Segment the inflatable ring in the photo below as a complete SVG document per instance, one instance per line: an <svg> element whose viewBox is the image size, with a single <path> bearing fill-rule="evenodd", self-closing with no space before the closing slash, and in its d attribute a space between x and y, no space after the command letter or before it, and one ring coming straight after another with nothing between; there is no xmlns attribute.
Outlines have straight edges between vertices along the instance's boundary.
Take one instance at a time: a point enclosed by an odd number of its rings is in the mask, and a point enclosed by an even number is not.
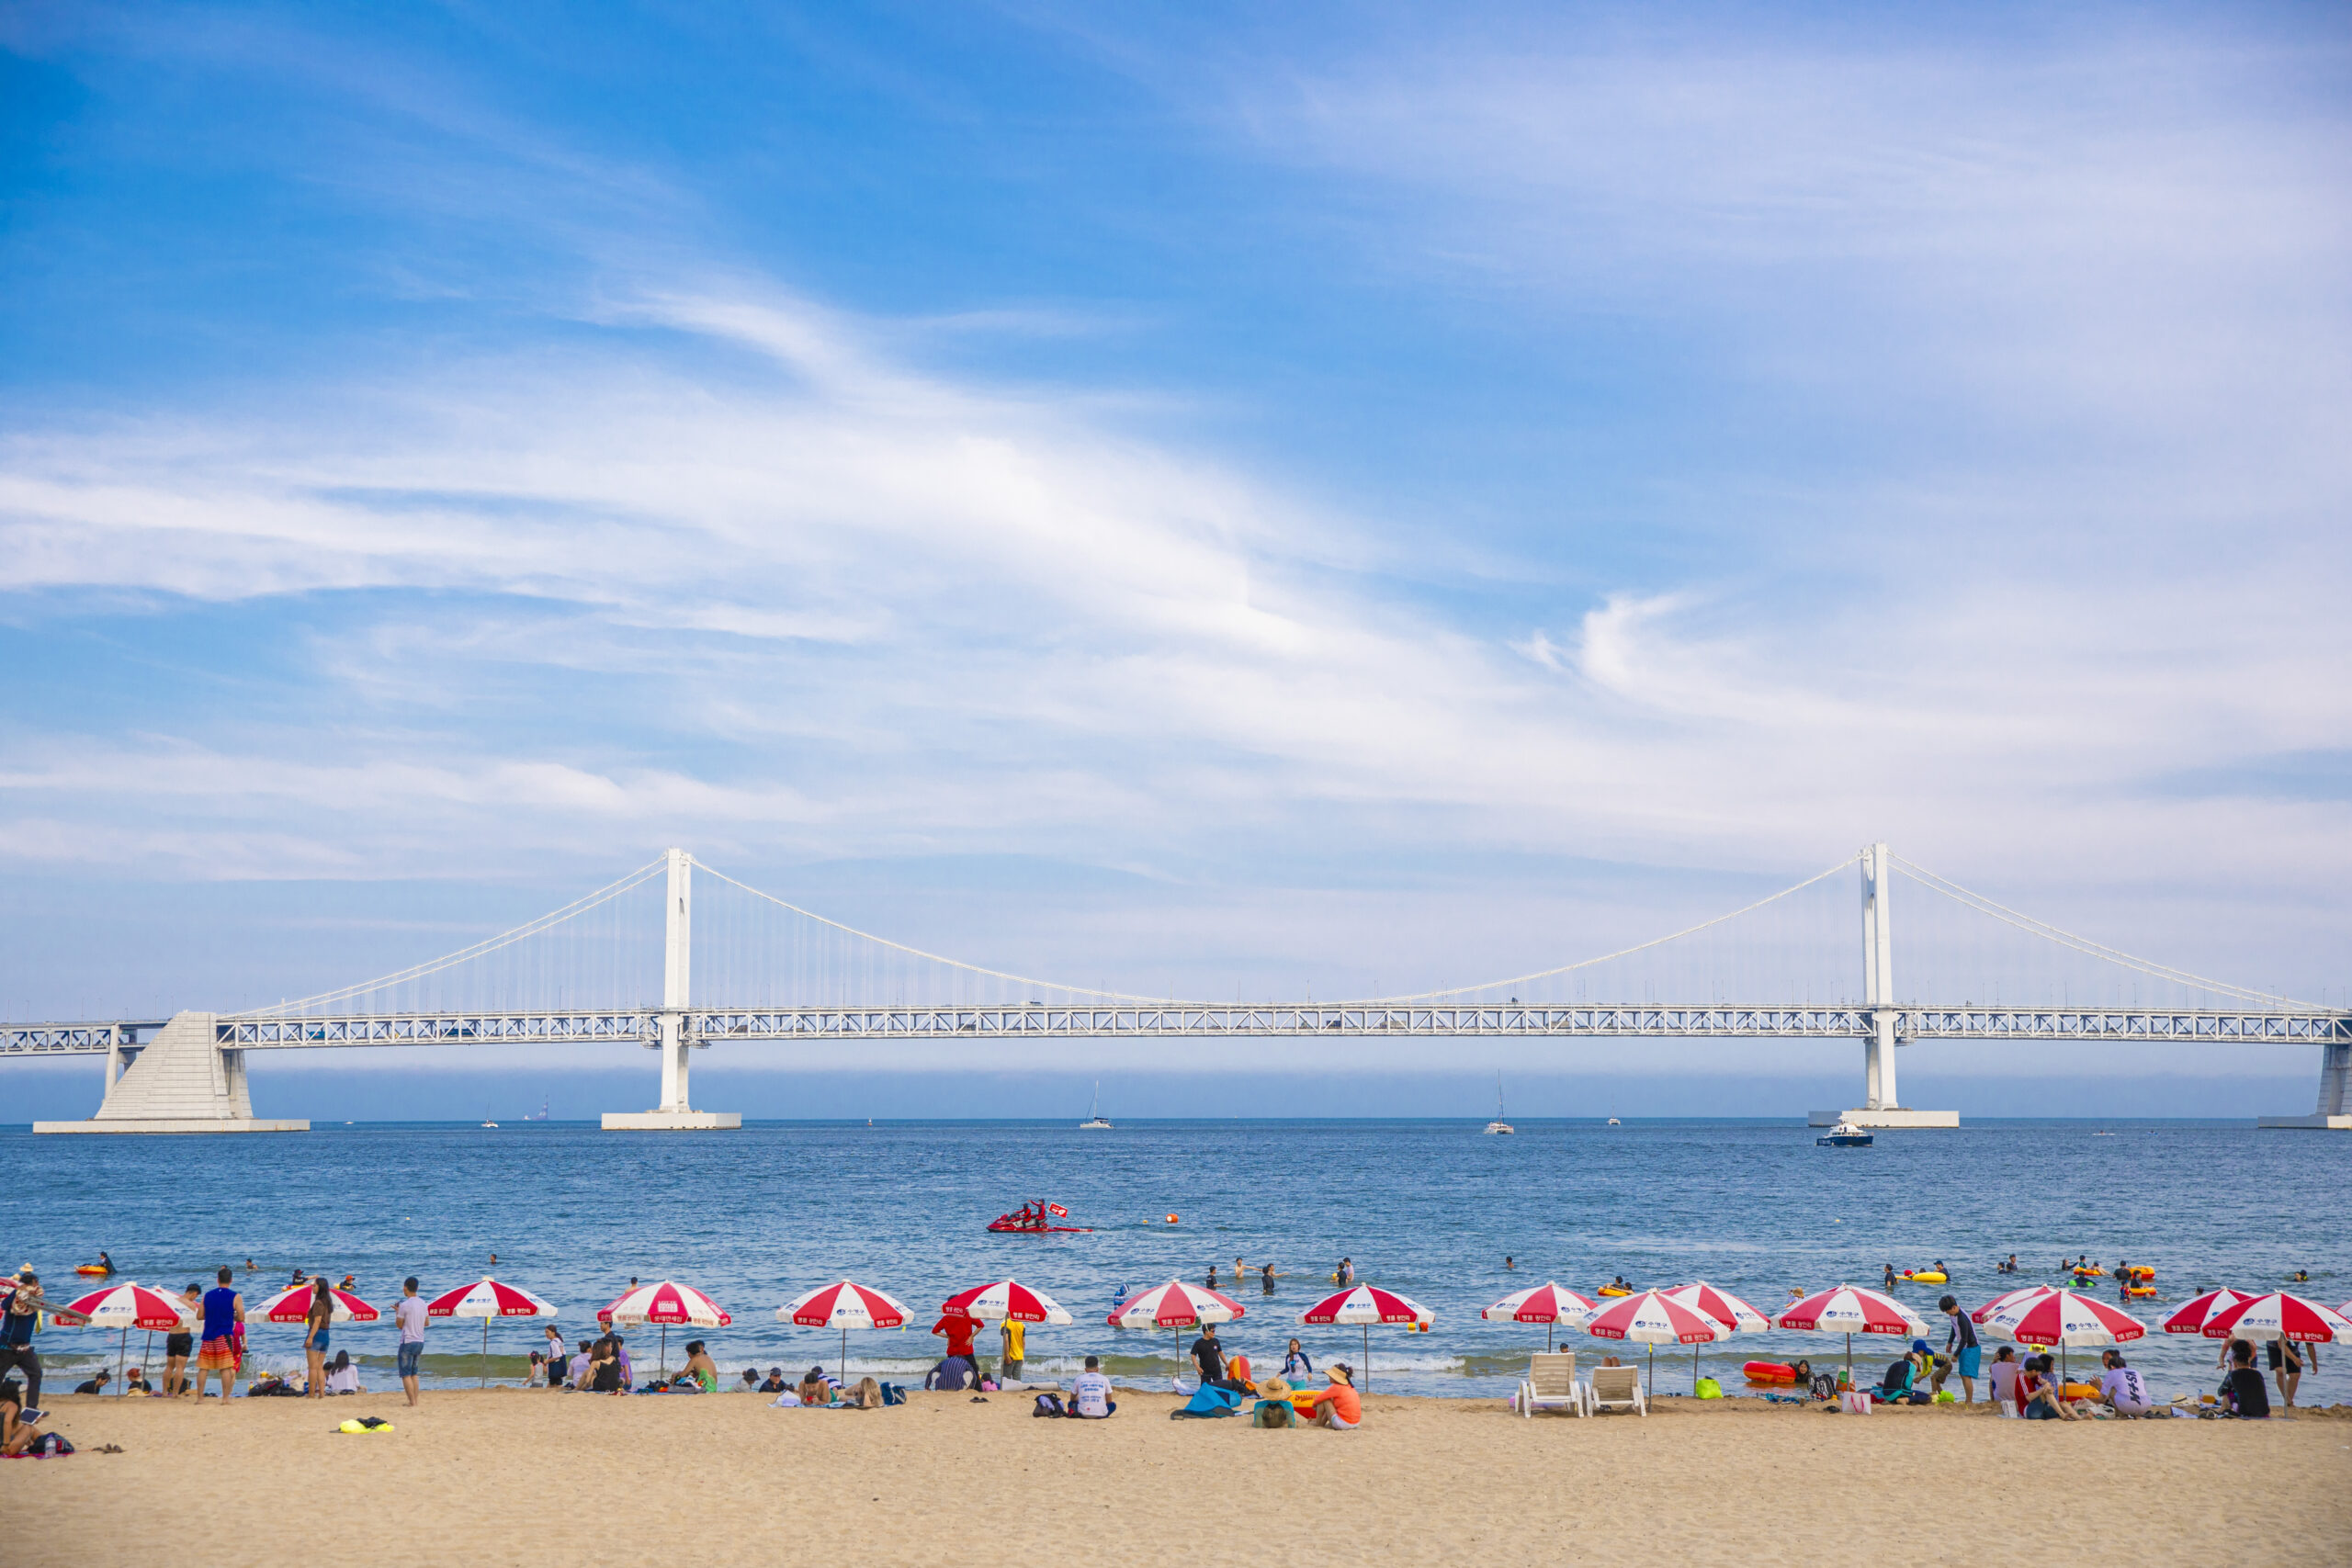
<svg viewBox="0 0 2352 1568"><path fill-rule="evenodd" d="M1793 1366L1788 1364L1752 1361L1743 1364L1743 1374L1750 1383L1778 1384L1794 1384L1795 1371Z"/></svg>
<svg viewBox="0 0 2352 1568"><path fill-rule="evenodd" d="M1928 1271L1906 1271L1899 1274L1898 1279L1917 1282L1940 1283L1948 1282L1949 1276L1943 1272Z"/></svg>
<svg viewBox="0 0 2352 1568"><path fill-rule="evenodd" d="M104 1265L78 1265L74 1270L77 1275L89 1276L107 1276L112 1271Z"/></svg>
<svg viewBox="0 0 2352 1568"><path fill-rule="evenodd" d="M1611 1286L1601 1286L1597 1291L1595 1294L1605 1297L1626 1297L1633 1293L1632 1290Z"/></svg>

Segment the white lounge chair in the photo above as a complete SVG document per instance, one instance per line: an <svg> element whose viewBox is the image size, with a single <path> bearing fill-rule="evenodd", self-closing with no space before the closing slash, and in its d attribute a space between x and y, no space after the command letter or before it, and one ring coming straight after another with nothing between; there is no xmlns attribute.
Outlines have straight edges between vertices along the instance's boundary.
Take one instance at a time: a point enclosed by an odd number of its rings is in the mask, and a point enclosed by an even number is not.
<svg viewBox="0 0 2352 1568"><path fill-rule="evenodd" d="M1521 1416L1531 1417L1536 1409L1548 1406L1564 1407L1577 1416L1586 1414L1584 1392L1577 1378L1575 1352L1536 1354L1532 1356L1529 1372L1519 1388L1518 1407Z"/></svg>
<svg viewBox="0 0 2352 1568"><path fill-rule="evenodd" d="M1594 1414L1606 1409L1630 1409L1642 1416L1646 1416L1646 1403L1640 1382L1641 1369L1635 1366L1593 1368L1586 1392L1586 1411Z"/></svg>

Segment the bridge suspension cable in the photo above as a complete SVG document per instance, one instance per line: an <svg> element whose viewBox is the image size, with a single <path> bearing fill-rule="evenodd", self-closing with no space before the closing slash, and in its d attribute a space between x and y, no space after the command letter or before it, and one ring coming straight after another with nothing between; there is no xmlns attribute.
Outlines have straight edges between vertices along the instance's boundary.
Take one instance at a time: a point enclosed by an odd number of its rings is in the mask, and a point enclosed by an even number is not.
<svg viewBox="0 0 2352 1568"><path fill-rule="evenodd" d="M222 1016L230 1018L266 1018L334 1004L444 972L550 930L602 906L640 886L666 868L666 857L659 858L634 872L561 908L463 949L378 978L304 998Z"/></svg>
<svg viewBox="0 0 2352 1568"><path fill-rule="evenodd" d="M2200 989L2245 1002L2254 1002L2283 1010L2317 1010L2316 1005L2201 976L2176 967L2142 958L2073 933L2002 905L1901 857L1889 854L1899 874L1965 908L2071 950L2173 984Z"/></svg>
<svg viewBox="0 0 2352 1568"><path fill-rule="evenodd" d="M1854 865L1860 856L1860 852L1792 886L1737 909L1657 938L1611 953L1535 972L1479 984L1404 995L1370 998L1376 1003L1408 1003L1463 996L1475 992L1518 987L1608 963L1691 936L1758 910L1819 883Z"/></svg>

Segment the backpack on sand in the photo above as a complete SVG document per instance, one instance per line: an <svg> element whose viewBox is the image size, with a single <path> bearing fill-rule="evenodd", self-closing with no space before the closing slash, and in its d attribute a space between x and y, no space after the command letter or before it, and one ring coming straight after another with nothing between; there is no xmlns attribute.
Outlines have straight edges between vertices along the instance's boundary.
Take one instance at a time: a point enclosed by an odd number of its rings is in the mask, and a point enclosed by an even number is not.
<svg viewBox="0 0 2352 1568"><path fill-rule="evenodd" d="M1057 1393L1047 1392L1035 1394L1033 1416L1040 1418L1059 1418L1067 1415Z"/></svg>

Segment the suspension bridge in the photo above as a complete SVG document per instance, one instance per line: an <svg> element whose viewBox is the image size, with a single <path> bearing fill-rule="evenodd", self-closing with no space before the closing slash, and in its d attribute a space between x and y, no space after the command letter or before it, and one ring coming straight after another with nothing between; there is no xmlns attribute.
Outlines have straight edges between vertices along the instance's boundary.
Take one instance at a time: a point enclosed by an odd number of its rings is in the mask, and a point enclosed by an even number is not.
<svg viewBox="0 0 2352 1568"><path fill-rule="evenodd" d="M2352 1012L2221 982L2118 951L2029 917L1894 855L1880 842L1793 886L1722 916L1608 953L1454 989L1327 1002L1186 1001L1053 983L944 957L851 928L736 880L679 848L561 908L447 954L370 980L246 1011L0 1025L0 1057L104 1056L104 1095L92 1119L34 1123L43 1133L211 1133L307 1130L308 1122L255 1118L246 1073L255 1051L628 1042L660 1053L660 1103L647 1111L605 1113L607 1130L711 1130L741 1126L739 1114L694 1109L688 1093L693 1053L722 1043L841 1042L877 1052L906 1042L1182 1041L1282 1036L1342 1046L1374 1039L1847 1040L1861 1047L1860 1103L1812 1114L1815 1125L1844 1119L1879 1128L1957 1126L1958 1113L1906 1107L1898 1094L1897 1052L1928 1041L2313 1045L2320 1055L2320 1093L2313 1115L2262 1118L2263 1126L2352 1129ZM1922 907L1977 922L2007 943L1964 980L1945 956L1928 965L1938 982L1996 998L1938 1004L1906 998L1896 985L1892 894L1898 878L1928 895ZM1860 884L1858 971L1851 926L1831 945L1791 938L1789 912L1851 870ZM1687 999L1743 976L1744 998ZM696 927L697 881L722 907ZM1824 993L1773 1001L1772 989Z"/></svg>

